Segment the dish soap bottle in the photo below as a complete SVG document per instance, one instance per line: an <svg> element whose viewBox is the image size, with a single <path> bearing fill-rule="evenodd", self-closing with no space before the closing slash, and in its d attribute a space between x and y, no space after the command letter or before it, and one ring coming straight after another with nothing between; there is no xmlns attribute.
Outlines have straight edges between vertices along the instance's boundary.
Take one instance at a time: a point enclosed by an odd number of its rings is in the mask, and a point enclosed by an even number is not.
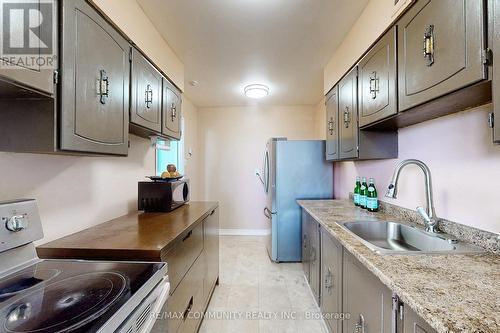
<svg viewBox="0 0 500 333"><path fill-rule="evenodd" d="M361 181L359 176L357 176L354 190L354 202L355 206L360 206L360 193Z"/></svg>
<svg viewBox="0 0 500 333"><path fill-rule="evenodd" d="M367 188L366 177L363 177L362 180L360 188L360 198L359 205L360 207L365 209L367 208L366 204L367 200Z"/></svg>
<svg viewBox="0 0 500 333"><path fill-rule="evenodd" d="M367 190L367 194L366 205L368 211L373 212L377 212L379 208L378 200L377 195L377 191L375 187L374 180L373 178L370 178L369 183Z"/></svg>

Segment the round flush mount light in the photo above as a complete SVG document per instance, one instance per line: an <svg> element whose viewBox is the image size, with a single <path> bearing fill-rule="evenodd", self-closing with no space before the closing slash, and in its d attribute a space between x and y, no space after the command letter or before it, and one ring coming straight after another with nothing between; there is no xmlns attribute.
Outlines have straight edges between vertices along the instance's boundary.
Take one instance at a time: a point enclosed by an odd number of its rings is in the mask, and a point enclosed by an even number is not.
<svg viewBox="0 0 500 333"><path fill-rule="evenodd" d="M269 95L269 87L265 85L259 84L250 84L252 85L247 85L244 89L245 96L252 98L257 99L265 97Z"/></svg>

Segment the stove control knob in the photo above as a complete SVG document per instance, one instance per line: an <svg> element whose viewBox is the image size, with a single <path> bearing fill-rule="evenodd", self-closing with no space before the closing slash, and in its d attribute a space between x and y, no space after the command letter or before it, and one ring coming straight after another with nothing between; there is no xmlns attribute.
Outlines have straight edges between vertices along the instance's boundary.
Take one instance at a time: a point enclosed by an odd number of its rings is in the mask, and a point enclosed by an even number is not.
<svg viewBox="0 0 500 333"><path fill-rule="evenodd" d="M10 231L14 232L18 232L23 230L26 229L27 225L27 221L26 220L25 215L14 215L7 220L6 224L6 228Z"/></svg>

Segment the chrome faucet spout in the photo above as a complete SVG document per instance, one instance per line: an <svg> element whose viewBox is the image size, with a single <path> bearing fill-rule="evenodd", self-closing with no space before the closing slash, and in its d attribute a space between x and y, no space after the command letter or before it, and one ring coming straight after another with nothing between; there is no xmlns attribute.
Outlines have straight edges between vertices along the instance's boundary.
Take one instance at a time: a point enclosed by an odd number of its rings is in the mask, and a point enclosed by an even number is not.
<svg viewBox="0 0 500 333"><path fill-rule="evenodd" d="M423 171L425 178L426 204L427 208L425 214L424 222L426 226L426 230L430 232L438 232L438 228L439 220L436 216L435 211L433 200L433 194L431 174L430 170L427 165L423 162L419 160L413 159L407 159L399 163L395 170L392 178L390 183L387 188L386 197L395 198L397 197L398 186L398 182L401 171L405 166L410 165L416 165ZM419 212L422 216L423 211Z"/></svg>

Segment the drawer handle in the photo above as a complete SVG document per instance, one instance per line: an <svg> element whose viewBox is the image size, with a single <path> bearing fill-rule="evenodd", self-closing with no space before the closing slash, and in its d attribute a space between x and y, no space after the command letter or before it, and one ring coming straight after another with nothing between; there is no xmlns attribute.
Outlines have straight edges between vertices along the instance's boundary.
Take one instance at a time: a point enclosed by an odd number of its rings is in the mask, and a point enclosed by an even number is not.
<svg viewBox="0 0 500 333"><path fill-rule="evenodd" d="M100 98L100 103L102 104L106 104L106 101L109 96L109 78L105 70L100 70L99 73L99 78L97 81L97 94Z"/></svg>
<svg viewBox="0 0 500 333"><path fill-rule="evenodd" d="M330 117L330 121L328 123L328 130L330 135L333 135L334 131L334 124L333 117Z"/></svg>
<svg viewBox="0 0 500 333"><path fill-rule="evenodd" d="M427 66L431 66L434 62L434 25L430 25L426 30L424 33L423 44L423 55L424 57L427 61Z"/></svg>
<svg viewBox="0 0 500 333"><path fill-rule="evenodd" d="M184 322L187 318L192 309L193 305L193 302L194 300L192 295L188 304L188 305L183 314L183 320Z"/></svg>
<svg viewBox="0 0 500 333"><path fill-rule="evenodd" d="M372 99L376 99L377 95L377 94L379 91L379 77L377 77L377 72L373 70L372 74L369 79L370 79L369 84L370 93L372 97Z"/></svg>
<svg viewBox="0 0 500 333"><path fill-rule="evenodd" d="M192 236L192 230L188 232L187 235L182 238L182 242L186 241L186 240Z"/></svg>
<svg viewBox="0 0 500 333"><path fill-rule="evenodd" d="M150 84L148 84L146 88L145 95L145 100L146 108L150 109L152 102L153 104L153 91Z"/></svg>

